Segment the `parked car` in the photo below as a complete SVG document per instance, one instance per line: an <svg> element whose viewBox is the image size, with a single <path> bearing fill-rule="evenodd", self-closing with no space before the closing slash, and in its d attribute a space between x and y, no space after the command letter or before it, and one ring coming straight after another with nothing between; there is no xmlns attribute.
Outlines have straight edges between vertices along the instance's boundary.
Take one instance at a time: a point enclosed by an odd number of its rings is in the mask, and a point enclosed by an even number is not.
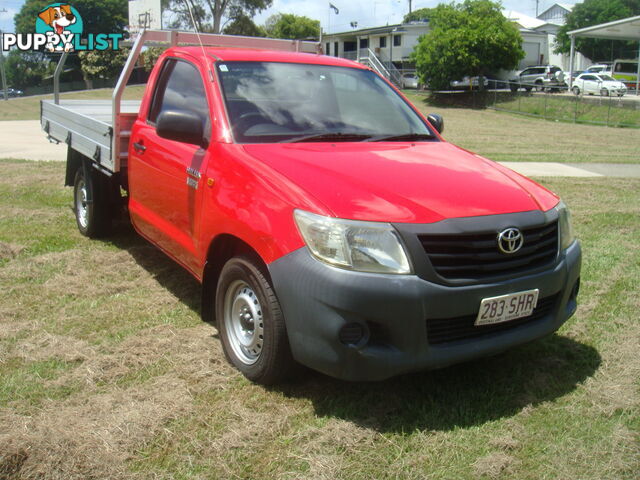
<svg viewBox="0 0 640 480"><path fill-rule="evenodd" d="M611 72L612 68L612 63L602 63L598 64L596 64L589 66L586 70L585 68L584 73L598 73Z"/></svg>
<svg viewBox="0 0 640 480"><path fill-rule="evenodd" d="M616 95L620 97L624 95L627 91L626 85L607 74L599 74L583 73L577 77L575 81L573 82L572 91L575 95L584 94L590 94L588 95L598 94L602 96L611 96Z"/></svg>
<svg viewBox="0 0 640 480"><path fill-rule="evenodd" d="M9 98L23 96L24 94L24 92L20 90L12 88L8 88L7 90L7 94ZM4 95L3 94L1 88L0 91L0 96Z"/></svg>
<svg viewBox="0 0 640 480"><path fill-rule="evenodd" d="M417 89L418 87L418 81L419 83L418 76L414 73L405 73L402 75L401 86L403 89L410 88Z"/></svg>
<svg viewBox="0 0 640 480"><path fill-rule="evenodd" d="M268 39L237 40L227 36L146 30L136 41L171 44L154 65L141 102L120 100L131 70L124 68L111 100L41 100L41 125L48 136L68 145L65 185L73 186L74 210L79 232L89 238L108 234L113 217L127 211L136 230L202 282L202 317L216 324L226 358L250 380L267 384L285 380L301 364L337 378L352 380L380 380L399 374L463 362L498 353L556 332L576 310L580 282L581 248L573 233L569 210L556 194L499 164L452 145L442 138L443 118L434 114L425 116L377 74L358 62L322 55L318 43ZM127 65L135 65L141 48L131 50Z"/></svg>
<svg viewBox="0 0 640 480"><path fill-rule="evenodd" d="M475 89L479 88L480 82L478 77L472 77L466 76L459 80L455 80L450 82L450 86L455 89ZM489 85L489 80L485 77L483 77L483 84L485 88Z"/></svg>
<svg viewBox="0 0 640 480"><path fill-rule="evenodd" d="M564 73L560 67L549 65L530 66L519 72L515 78L510 79L510 89L515 92L520 88L525 88L528 92L535 88L537 92L545 89L554 90L565 86L565 78Z"/></svg>

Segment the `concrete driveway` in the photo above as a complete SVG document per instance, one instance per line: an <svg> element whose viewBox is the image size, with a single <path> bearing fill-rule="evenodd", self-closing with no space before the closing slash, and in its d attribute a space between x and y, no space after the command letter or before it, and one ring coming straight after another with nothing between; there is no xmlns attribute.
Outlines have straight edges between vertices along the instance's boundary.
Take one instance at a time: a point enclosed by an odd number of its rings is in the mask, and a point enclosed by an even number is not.
<svg viewBox="0 0 640 480"><path fill-rule="evenodd" d="M62 161L66 160L67 144L60 144L50 143L47 139L46 135L42 129L38 120L26 120L22 121L0 121L0 158L12 158L45 161Z"/></svg>

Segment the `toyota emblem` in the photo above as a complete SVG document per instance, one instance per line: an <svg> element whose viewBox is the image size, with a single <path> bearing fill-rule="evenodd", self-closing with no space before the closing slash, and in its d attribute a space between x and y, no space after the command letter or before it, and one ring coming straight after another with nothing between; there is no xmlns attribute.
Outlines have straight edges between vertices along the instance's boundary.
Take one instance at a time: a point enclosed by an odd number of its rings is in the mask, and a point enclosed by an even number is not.
<svg viewBox="0 0 640 480"><path fill-rule="evenodd" d="M520 230L516 228L508 228L499 233L497 239L498 247L501 252L507 254L511 254L515 253L520 250L524 242L524 237Z"/></svg>

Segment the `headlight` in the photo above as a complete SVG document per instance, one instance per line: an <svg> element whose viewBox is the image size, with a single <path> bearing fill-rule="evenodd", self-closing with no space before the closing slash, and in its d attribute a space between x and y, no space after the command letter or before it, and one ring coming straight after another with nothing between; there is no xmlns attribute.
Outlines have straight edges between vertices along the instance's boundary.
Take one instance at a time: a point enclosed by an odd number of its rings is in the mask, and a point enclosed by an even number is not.
<svg viewBox="0 0 640 480"><path fill-rule="evenodd" d="M559 217L558 222L559 222L560 236L560 244L562 250L566 249L575 239L571 219L571 215L569 210L562 200L555 208L558 212Z"/></svg>
<svg viewBox="0 0 640 480"><path fill-rule="evenodd" d="M407 255L400 239L391 225L387 223L367 222L339 219L314 214L300 210L294 210L294 218L299 230L307 246L314 256L320 260L336 267L365 272L396 274L411 274L412 270Z"/></svg>

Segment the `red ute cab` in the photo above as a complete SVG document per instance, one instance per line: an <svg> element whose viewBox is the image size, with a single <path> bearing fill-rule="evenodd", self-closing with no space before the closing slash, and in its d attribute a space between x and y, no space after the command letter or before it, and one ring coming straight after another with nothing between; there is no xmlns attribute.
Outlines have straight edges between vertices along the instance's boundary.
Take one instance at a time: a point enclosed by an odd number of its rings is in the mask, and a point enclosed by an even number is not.
<svg viewBox="0 0 640 480"><path fill-rule="evenodd" d="M135 229L203 282L203 318L216 320L226 358L250 380L266 384L286 380L299 363L342 380L380 380L402 373L445 366L496 353L555 332L576 310L582 252L572 233L569 212L557 196L531 180L441 139L442 119L434 114L427 119L385 80L364 65L338 58L301 53L229 48L172 47L159 57L131 130L126 173L129 212ZM75 203L82 214L82 193Z"/></svg>

